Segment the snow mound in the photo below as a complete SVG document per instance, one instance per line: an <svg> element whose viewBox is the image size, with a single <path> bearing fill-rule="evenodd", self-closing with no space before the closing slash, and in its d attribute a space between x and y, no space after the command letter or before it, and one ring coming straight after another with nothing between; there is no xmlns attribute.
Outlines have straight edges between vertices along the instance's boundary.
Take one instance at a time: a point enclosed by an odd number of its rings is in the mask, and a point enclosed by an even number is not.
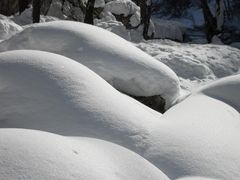
<svg viewBox="0 0 240 180"><path fill-rule="evenodd" d="M41 130L69 136L84 136L98 138L117 143L134 150L140 152L146 148L146 144L145 140L148 134L149 129L153 126L155 121L157 122L161 114L150 109L131 98L120 93L96 74L82 65L72 60L62 56L46 52L25 50L20 50L16 51L10 51L0 54L0 127L5 128L18 128L37 129Z"/></svg>
<svg viewBox="0 0 240 180"><path fill-rule="evenodd" d="M236 180L240 179L240 139L240 115L234 108L223 102L208 96L201 94L197 94L187 98L182 102L174 106L162 116L165 120L158 125L156 124L149 138L150 143L148 150L144 153L144 157L154 164L172 179L188 176L203 176L220 179L231 179Z"/></svg>
<svg viewBox="0 0 240 180"><path fill-rule="evenodd" d="M217 99L218 99L232 106L237 110L240 112L240 74L238 75L237 75L226 77L212 83L201 88L198 92L199 94L199 92L214 98Z"/></svg>
<svg viewBox="0 0 240 180"><path fill-rule="evenodd" d="M0 15L0 41L3 40L7 39L19 32L22 31L22 27L16 24L8 18L2 15Z"/></svg>
<svg viewBox="0 0 240 180"><path fill-rule="evenodd" d="M179 88L179 80L175 73L165 65L157 61L152 57L143 52L122 38L112 33L97 27L78 22L64 21L53 21L55 22L44 23L31 27L27 28L16 36L0 44L0 51L20 49L29 49L42 50L60 54L75 60L87 66L102 77L117 89L125 93L136 96L150 96L159 95L166 100L166 106L168 107L175 101L178 96Z"/></svg>
<svg viewBox="0 0 240 180"><path fill-rule="evenodd" d="M80 138L77 140L49 133L34 130L16 129L0 129L0 162L1 166L0 171L0 178L5 180L18 179L63 179L94 180L98 179L121 180L170 180L162 172L140 156L120 146L104 141L88 138Z"/></svg>
<svg viewBox="0 0 240 180"><path fill-rule="evenodd" d="M163 116L125 95L121 94L96 74L79 63L62 56L46 52L21 50L21 51L4 52L0 54L0 128L22 128L42 130L68 136L73 136L77 138L81 136L97 138L119 144L132 150L151 162L172 179L187 176L205 176L213 178L239 180L240 176L240 141L240 118L239 113L232 107L221 101L200 93L192 95L166 112Z"/></svg>
<svg viewBox="0 0 240 180"><path fill-rule="evenodd" d="M180 77L181 81L181 86L185 89L191 89L197 88L203 83L212 81L216 79L235 74L240 71L240 50L233 48L229 46L208 44L209 45L189 44L183 44L167 40L154 40L141 43L135 45L161 62L166 64Z"/></svg>

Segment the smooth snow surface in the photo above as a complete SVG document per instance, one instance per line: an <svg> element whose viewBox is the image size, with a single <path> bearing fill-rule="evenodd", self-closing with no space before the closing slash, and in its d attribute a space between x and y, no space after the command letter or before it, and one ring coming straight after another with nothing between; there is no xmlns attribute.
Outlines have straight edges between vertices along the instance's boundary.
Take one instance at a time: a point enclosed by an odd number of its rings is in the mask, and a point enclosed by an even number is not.
<svg viewBox="0 0 240 180"><path fill-rule="evenodd" d="M177 99L179 91L179 83L178 78L174 72L165 65L135 47L130 43L116 35L103 29L82 23L66 21L53 21L55 22L44 23L31 27L27 28L23 31L7 41L0 44L0 51L23 49L29 49L42 50L59 54L64 55L77 61L87 66L102 77L117 89L128 94L136 96L146 96L161 95L166 100L167 108Z"/></svg>
<svg viewBox="0 0 240 180"><path fill-rule="evenodd" d="M232 106L237 110L240 112L240 74L238 75L230 76L219 80L212 83L201 88L198 92L200 92L213 98L218 99Z"/></svg>
<svg viewBox="0 0 240 180"><path fill-rule="evenodd" d="M120 93L96 74L82 65L68 58L48 52L19 50L0 53L0 128L20 128L37 129L68 136L87 136L106 140L120 144L135 151L142 152L146 147L146 139L155 121L156 123L162 114L156 112L127 96Z"/></svg>
<svg viewBox="0 0 240 180"><path fill-rule="evenodd" d="M7 39L12 36L21 31L22 29L22 27L16 24L8 18L2 15L0 15L0 41L3 40Z"/></svg>
<svg viewBox="0 0 240 180"><path fill-rule="evenodd" d="M75 136L77 140L81 136L97 138L119 144L136 152L151 162L172 179L188 176L204 176L214 178L239 180L240 176L240 130L240 119L239 112L229 105L221 101L200 93L193 94L180 103L171 108L163 115L153 111L136 101L120 93L89 69L74 61L62 56L45 52L20 50L20 51L5 52L0 54L0 128L22 128L42 130L68 136ZM239 91L234 91L235 95L239 97ZM239 82L239 75L234 81ZM227 80L230 84L234 80Z"/></svg>
<svg viewBox="0 0 240 180"><path fill-rule="evenodd" d="M188 90L192 90L202 85L212 81L216 79L235 74L240 72L240 50L228 46L208 44L206 45L179 43L167 40L153 40L136 44L136 46L154 57L161 62L164 63L174 70L175 73L179 76L181 84L182 89Z"/></svg>
<svg viewBox="0 0 240 180"><path fill-rule="evenodd" d="M140 156L122 147L105 141L88 138L80 138L77 140L49 133L34 130L18 129L0 129L0 179L8 180L19 179L46 179L57 180L61 179L76 180L95 180L99 179L103 180L170 180L162 172Z"/></svg>
<svg viewBox="0 0 240 180"><path fill-rule="evenodd" d="M172 179L187 176L203 176L220 179L231 179L236 180L240 179L240 140L239 142L240 134L240 117L239 112L224 102L215 99L202 94L198 94L189 97L182 102L176 105L166 112L162 118L166 120L159 126L156 125L151 135L152 146L145 152L145 158L146 158L156 165Z"/></svg>

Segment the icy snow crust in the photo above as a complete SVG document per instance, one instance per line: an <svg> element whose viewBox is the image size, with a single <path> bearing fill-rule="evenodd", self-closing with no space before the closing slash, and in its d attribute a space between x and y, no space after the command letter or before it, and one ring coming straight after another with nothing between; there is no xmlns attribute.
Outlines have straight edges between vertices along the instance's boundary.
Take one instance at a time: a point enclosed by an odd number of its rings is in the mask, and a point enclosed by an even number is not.
<svg viewBox="0 0 240 180"><path fill-rule="evenodd" d="M0 54L0 128L25 128L42 130L68 136L75 136L76 140L83 136L101 139L122 145L136 152L151 162L172 179L188 176L200 176L223 179L231 179L236 180L240 179L240 130L240 119L239 112L227 103L206 95L201 92L193 94L180 103L176 105L162 115L150 109L125 95L121 94L96 74L82 65L72 60L62 56L45 52L20 50L20 51L5 52ZM239 75L234 78L223 80L225 85L234 83L239 85ZM235 95L239 97L239 91L234 91ZM30 138L24 138L27 142ZM228 88L235 88L235 85ZM131 163L131 160L124 163Z"/></svg>
<svg viewBox="0 0 240 180"><path fill-rule="evenodd" d="M170 180L162 172L140 156L120 146L101 140L86 138L73 139L49 133L34 130L18 129L0 129L0 162L1 166L0 171L0 177L5 180L22 179L46 179L57 180L61 179L76 180L95 180L99 179L118 180Z"/></svg>
<svg viewBox="0 0 240 180"><path fill-rule="evenodd" d="M175 73L165 65L157 61L153 58L132 45L130 43L116 35L103 29L82 23L66 21L56 21L54 22L44 23L27 28L23 31L7 41L0 44L0 51L23 49L28 49L43 50L67 56L87 66L102 77L117 89L128 94L136 96L146 96L161 95L166 101L167 106L169 106L175 101L178 96L179 90L179 80Z"/></svg>

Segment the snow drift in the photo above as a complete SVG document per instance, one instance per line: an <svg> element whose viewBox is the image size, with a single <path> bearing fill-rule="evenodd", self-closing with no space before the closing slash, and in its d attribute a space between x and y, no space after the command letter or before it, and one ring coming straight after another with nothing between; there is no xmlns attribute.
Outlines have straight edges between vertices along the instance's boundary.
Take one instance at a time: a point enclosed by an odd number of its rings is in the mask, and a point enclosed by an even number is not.
<svg viewBox="0 0 240 180"><path fill-rule="evenodd" d="M157 61L153 58L132 45L130 43L116 35L103 29L82 23L66 21L54 21L56 22L43 23L27 28L16 36L0 44L0 51L23 49L29 49L42 50L59 54L69 57L87 66L102 77L117 89L125 93L135 96L150 96L159 95L165 99L168 108L178 97L179 87L179 82L175 73L165 65Z"/></svg>
<svg viewBox="0 0 240 180"><path fill-rule="evenodd" d="M80 138L77 140L45 132L22 129L0 129L0 162L1 166L0 171L0 178L5 180L20 179L50 179L57 180L61 179L76 180L94 180L98 179L121 180L170 180L162 172L140 156L120 146L108 142L95 139L85 138Z"/></svg>
<svg viewBox="0 0 240 180"><path fill-rule="evenodd" d="M68 136L74 136L78 139L81 136L103 139L126 147L136 152L151 162L172 179L188 176L204 176L222 179L240 179L240 141L240 117L236 109L221 101L200 93L194 94L169 110L163 115L153 111L140 103L117 91L96 74L79 63L62 56L46 52L20 50L20 51L5 52L0 54L0 128L25 128L42 130ZM239 76L237 76L235 82L239 84ZM235 91L235 95L239 97L239 92Z"/></svg>

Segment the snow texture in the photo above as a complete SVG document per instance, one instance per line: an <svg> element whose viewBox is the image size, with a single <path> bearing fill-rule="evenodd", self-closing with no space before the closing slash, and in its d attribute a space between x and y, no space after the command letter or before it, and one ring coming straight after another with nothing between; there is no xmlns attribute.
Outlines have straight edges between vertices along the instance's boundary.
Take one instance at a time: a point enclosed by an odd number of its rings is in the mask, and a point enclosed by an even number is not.
<svg viewBox="0 0 240 180"><path fill-rule="evenodd" d="M1 166L0 171L0 178L5 180L20 179L48 179L57 180L61 179L76 180L94 180L98 179L119 180L170 180L162 172L140 156L120 146L104 141L88 138L81 138L75 139L44 132L34 130L18 129L0 129L0 162Z"/></svg>
<svg viewBox="0 0 240 180"><path fill-rule="evenodd" d="M240 50L233 48L229 46L208 44L206 45L179 43L167 40L154 40L150 41L144 42L136 44L136 46L163 63L170 67L180 78L182 88L188 90L192 90L197 88L202 85L212 81L216 79L235 74L239 72L240 68Z"/></svg>
<svg viewBox="0 0 240 180"><path fill-rule="evenodd" d="M17 15L9 18L17 24L21 26L29 25L32 24L32 7L29 8L24 11L19 15ZM58 20L58 18L50 16L45 16L41 15L40 18L40 22L47 22L54 21Z"/></svg>
<svg viewBox="0 0 240 180"><path fill-rule="evenodd" d="M102 77L117 89L128 94L136 96L146 96L161 95L166 101L166 106L169 107L177 99L179 91L179 81L177 76L172 70L162 63L133 46L132 44L112 33L97 27L77 22L63 21L53 21L55 22L44 23L27 28L23 31L12 38L0 44L0 51L23 49L29 49L42 50L55 53L60 54L75 60L87 66Z"/></svg>
<svg viewBox="0 0 240 180"><path fill-rule="evenodd" d="M9 38L19 32L22 31L22 27L16 24L8 18L2 15L0 15L0 40L4 40Z"/></svg>

